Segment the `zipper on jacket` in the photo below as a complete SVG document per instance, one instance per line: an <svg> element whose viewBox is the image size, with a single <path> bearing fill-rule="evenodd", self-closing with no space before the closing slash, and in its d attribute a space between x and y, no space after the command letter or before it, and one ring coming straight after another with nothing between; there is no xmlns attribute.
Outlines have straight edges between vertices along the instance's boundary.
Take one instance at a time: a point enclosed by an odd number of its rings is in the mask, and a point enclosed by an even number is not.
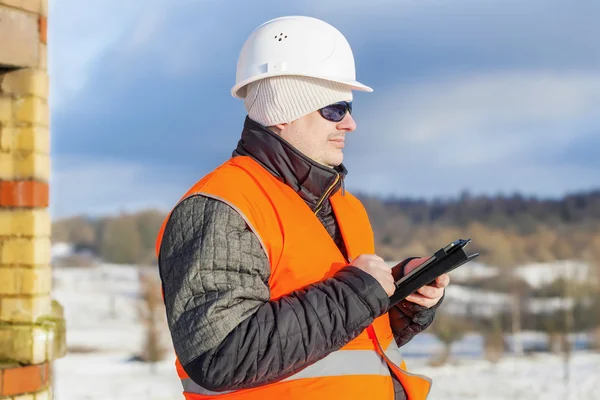
<svg viewBox="0 0 600 400"><path fill-rule="evenodd" d="M325 199L326 199L337 184L340 178L340 174L336 174L336 178L332 184L318 202L314 212L315 216L319 212Z"/></svg>

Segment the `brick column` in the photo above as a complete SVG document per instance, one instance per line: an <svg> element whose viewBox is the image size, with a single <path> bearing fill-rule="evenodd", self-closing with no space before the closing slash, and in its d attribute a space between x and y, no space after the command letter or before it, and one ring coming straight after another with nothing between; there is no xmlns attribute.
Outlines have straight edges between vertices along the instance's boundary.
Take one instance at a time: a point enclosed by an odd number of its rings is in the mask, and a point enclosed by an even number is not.
<svg viewBox="0 0 600 400"><path fill-rule="evenodd" d="M65 354L65 327L61 306L51 298L50 234L51 222L48 210L48 183L50 170L49 121L46 34L47 0L0 0L0 100L0 399L36 400L52 398L51 378L52 361Z"/></svg>

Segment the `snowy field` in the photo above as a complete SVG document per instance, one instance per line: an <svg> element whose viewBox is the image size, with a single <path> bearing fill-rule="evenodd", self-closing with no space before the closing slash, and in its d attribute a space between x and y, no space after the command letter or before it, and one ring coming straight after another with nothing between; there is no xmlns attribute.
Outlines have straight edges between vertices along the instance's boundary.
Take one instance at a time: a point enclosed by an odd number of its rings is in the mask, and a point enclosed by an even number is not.
<svg viewBox="0 0 600 400"><path fill-rule="evenodd" d="M67 356L55 362L55 398L59 400L110 399L120 400L131 399L182 399L181 386L175 373L173 356L153 366L132 359L141 349L144 339L144 330L137 314L138 272L135 267L105 265L99 268L65 269L54 268L54 297L64 306L67 323L67 343L70 350ZM410 371L430 376L434 382L429 400L495 399L600 400L600 353L575 351L569 368L570 380L566 384L564 367L560 357L547 354L538 354L524 358L506 357L494 365L481 358L481 338L476 335L468 335L453 347L452 361L443 367L430 367L427 362L441 347L435 338L427 334L421 334L403 348ZM538 333L524 334L525 341L535 342L544 339Z"/></svg>

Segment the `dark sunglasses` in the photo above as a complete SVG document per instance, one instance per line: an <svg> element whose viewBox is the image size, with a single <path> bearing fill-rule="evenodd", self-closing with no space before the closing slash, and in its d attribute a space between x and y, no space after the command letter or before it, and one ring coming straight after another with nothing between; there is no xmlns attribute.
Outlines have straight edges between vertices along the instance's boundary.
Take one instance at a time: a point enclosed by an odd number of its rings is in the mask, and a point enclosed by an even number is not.
<svg viewBox="0 0 600 400"><path fill-rule="evenodd" d="M352 114L352 102L341 101L343 102L338 102L319 109L321 116L327 120L334 122L339 122L343 120L347 113Z"/></svg>

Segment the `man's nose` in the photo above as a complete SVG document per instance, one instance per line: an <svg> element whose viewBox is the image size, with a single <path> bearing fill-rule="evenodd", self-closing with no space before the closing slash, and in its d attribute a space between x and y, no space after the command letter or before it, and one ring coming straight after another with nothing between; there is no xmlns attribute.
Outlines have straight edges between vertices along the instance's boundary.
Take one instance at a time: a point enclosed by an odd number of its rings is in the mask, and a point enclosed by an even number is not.
<svg viewBox="0 0 600 400"><path fill-rule="evenodd" d="M347 113L343 120L338 123L336 127L339 130L345 130L343 131L351 132L355 130L357 126L355 121L350 113Z"/></svg>

